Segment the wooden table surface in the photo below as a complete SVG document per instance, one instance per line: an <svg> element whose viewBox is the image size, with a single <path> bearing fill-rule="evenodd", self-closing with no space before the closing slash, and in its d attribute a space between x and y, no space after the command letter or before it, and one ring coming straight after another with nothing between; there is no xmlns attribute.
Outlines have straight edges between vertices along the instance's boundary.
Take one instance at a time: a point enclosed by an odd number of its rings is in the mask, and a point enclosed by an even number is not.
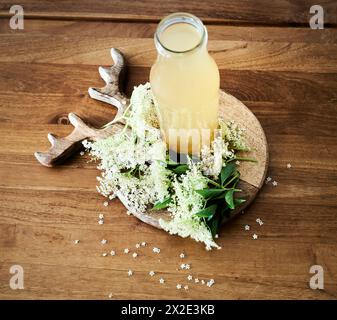
<svg viewBox="0 0 337 320"><path fill-rule="evenodd" d="M43 1L23 0L19 2L25 9L24 30L11 30L9 26L11 1L0 0L0 285L0 299L107 299L111 292L111 299L304 299L337 299L337 14L337 1L319 1L325 10L325 30L309 29L310 6L318 1L259 0L231 1L153 1ZM112 119L115 112L108 106L88 98L87 87L103 84L96 67L111 64L109 49L114 46L124 52L129 66L126 92L130 94L134 85L146 82L156 54L152 38L159 19L170 12L187 11L200 16L206 23L209 33L209 50L220 68L221 87L244 102L259 119L266 133L270 152L269 176L278 183L277 187L265 185L256 200L245 213L222 228L219 239L222 249L206 253L202 245L191 240L174 237L144 224L129 215L118 200L112 201L108 207L103 206L104 199L95 190L97 171L94 163L87 163L88 158L78 155L58 168L43 168L33 157L34 151L48 149L47 132L66 135L72 129L65 119L68 112L75 112L94 125L100 125ZM321 265L324 270L324 290L312 290L309 286L311 265ZM24 270L24 290L12 290L9 285L11 265L21 265ZM187 282L188 273L200 279L214 278L216 283L213 287ZM178 271L181 251L186 253L185 263L191 263L191 271ZM121 252L125 247L140 254L136 259ZM176 290L176 283L189 284L189 290ZM135 243L147 241L147 248L135 249ZM98 225L99 213L105 214L105 224ZM116 251L115 257L101 255L112 249ZM154 245L162 250L157 255L152 252ZM147 275L151 269L158 273L152 278ZM256 224L257 217L263 220L263 227ZM129 269L135 271L132 277L126 276ZM252 227L250 231L243 230L246 223ZM159 284L159 277L165 278L166 284ZM109 240L105 246L100 243L102 238ZM256 240L251 239L253 232L260 237Z"/></svg>

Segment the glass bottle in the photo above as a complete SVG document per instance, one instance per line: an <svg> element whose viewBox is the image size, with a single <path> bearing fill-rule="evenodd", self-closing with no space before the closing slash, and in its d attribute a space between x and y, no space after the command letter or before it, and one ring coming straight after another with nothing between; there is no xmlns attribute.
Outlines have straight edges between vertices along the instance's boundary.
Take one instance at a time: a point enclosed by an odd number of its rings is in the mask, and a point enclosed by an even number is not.
<svg viewBox="0 0 337 320"><path fill-rule="evenodd" d="M209 144L214 130L218 124L219 90L220 82L218 66L208 52L207 47L208 34L207 30L199 18L187 13L174 13L163 19L158 25L154 39L158 54L155 62L151 69L150 81L158 112L162 132L170 150L180 153L198 154L203 144Z"/></svg>

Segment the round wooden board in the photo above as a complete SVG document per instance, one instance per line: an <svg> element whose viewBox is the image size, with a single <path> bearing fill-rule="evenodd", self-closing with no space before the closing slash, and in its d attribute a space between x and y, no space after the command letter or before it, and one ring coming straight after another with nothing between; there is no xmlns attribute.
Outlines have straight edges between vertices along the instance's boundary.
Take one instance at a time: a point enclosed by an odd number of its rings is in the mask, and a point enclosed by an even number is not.
<svg viewBox="0 0 337 320"><path fill-rule="evenodd" d="M224 92L223 90L220 90L220 107L219 116L226 120L233 120L240 125L240 127L246 129L246 139L247 143L251 148L253 150L247 153L241 152L240 156L245 157L245 156L254 158L258 161L257 163L242 161L239 166L241 177L238 187L242 190L241 196L242 196L247 200L241 206L232 211L230 216L226 221L234 217L252 203L263 184L265 179L268 166L268 148L265 135L260 123L253 113L240 101L233 96ZM170 218L167 211L150 211L144 214L136 212L131 208L129 206L121 194L117 195L126 208L136 217L142 221L155 227L160 228L159 219L169 220Z"/></svg>

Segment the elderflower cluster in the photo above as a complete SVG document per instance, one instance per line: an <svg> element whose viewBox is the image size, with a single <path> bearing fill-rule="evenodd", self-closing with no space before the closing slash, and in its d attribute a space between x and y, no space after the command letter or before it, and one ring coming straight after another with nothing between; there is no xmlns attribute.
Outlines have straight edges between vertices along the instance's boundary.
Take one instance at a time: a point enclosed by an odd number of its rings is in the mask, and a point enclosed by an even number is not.
<svg viewBox="0 0 337 320"><path fill-rule="evenodd" d="M229 146L233 149L239 151L250 151L250 148L246 145L244 137L245 135L245 129L240 127L235 121L231 120L227 122L226 123L223 119L219 119L219 124L222 134L222 139L228 142Z"/></svg>
<svg viewBox="0 0 337 320"><path fill-rule="evenodd" d="M229 150L229 143L224 141L222 137L218 136L212 141L211 147L203 146L201 150L201 169L203 173L207 176L217 177L220 173L223 166L224 160L230 159L234 157L234 150Z"/></svg>
<svg viewBox="0 0 337 320"><path fill-rule="evenodd" d="M98 169L101 170L101 176L97 177L99 184L97 191L109 199L120 197L127 206L135 212L143 213L158 203L162 202L166 199L170 199L167 210L167 219L161 219L159 222L162 228L171 234L175 234L184 237L190 237L206 245L206 249L219 248L213 239L212 233L204 220L194 214L205 207L205 199L196 190L208 188L209 176L216 178L227 160L234 158L236 150L248 149L244 143L242 130L234 123L220 120L219 124L221 131L209 147L202 148L200 158L197 163L188 158L188 169L185 174L178 175L167 168L167 149L160 132L160 128L150 84L147 83L134 88L129 105L123 115L126 124L123 130L105 139L94 141L83 141L83 144L93 159L99 161Z"/></svg>
<svg viewBox="0 0 337 320"><path fill-rule="evenodd" d="M174 177L173 185L174 193L168 209L171 213L171 221L162 220L164 219L159 220L160 225L163 229L171 234L175 234L184 238L189 236L198 242L202 242L205 243L207 249L218 246L213 240L211 233L204 221L194 214L199 211L204 207L205 201L203 197L196 192L196 190L207 188L207 178L202 173L200 169L200 164L194 163L189 159L188 162L189 170L178 178Z"/></svg>
<svg viewBox="0 0 337 320"><path fill-rule="evenodd" d="M85 141L83 143L85 147L89 150L92 157L101 161L97 168L102 171L101 176L97 178L100 184L97 188L98 192L107 197L112 198L121 194L129 207L139 212L145 212L149 205L161 201L168 196L168 188L170 184L170 171L165 168L166 150L166 144L161 138L157 117L155 111L149 84L137 86L132 95L130 105L124 115L127 124L122 131L107 138L93 142Z"/></svg>

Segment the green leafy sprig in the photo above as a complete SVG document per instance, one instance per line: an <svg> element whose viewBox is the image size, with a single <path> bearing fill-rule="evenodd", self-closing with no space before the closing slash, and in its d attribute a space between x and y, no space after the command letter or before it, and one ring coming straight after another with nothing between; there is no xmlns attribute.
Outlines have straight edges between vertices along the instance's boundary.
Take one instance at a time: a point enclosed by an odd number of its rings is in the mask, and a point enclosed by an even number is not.
<svg viewBox="0 0 337 320"><path fill-rule="evenodd" d="M219 228L223 220L230 215L230 212L245 201L245 199L235 197L235 193L243 191L236 187L239 181L240 173L237 169L235 162L228 162L223 167L216 181L209 179L209 188L195 191L205 199L205 208L194 214L204 219L204 220L210 229L213 237L217 234Z"/></svg>
<svg viewBox="0 0 337 320"><path fill-rule="evenodd" d="M230 160L223 167L217 179L215 180L208 178L208 188L195 191L205 199L205 207L201 210L194 214L203 219L211 231L213 237L216 235L221 224L224 219L229 216L231 211L246 201L244 198L235 197L235 192L241 192L242 190L236 187L240 178L240 173L237 169L235 162ZM177 175L185 174L188 169L188 164L182 164L169 160L167 163L167 168ZM152 210L159 210L167 208L170 204L172 200L170 196L155 204Z"/></svg>

